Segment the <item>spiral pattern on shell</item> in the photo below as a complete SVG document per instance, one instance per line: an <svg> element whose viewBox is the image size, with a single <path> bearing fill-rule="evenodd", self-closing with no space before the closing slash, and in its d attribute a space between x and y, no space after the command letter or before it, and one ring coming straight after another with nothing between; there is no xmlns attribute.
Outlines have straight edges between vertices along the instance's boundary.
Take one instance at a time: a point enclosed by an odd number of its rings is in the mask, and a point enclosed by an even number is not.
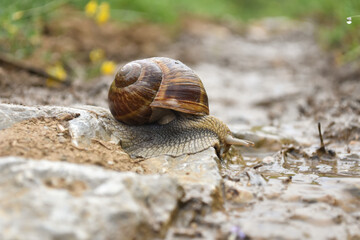
<svg viewBox="0 0 360 240"><path fill-rule="evenodd" d="M157 121L159 117L161 110L167 110L168 109L180 112L197 115L208 115L209 113L207 94L199 77L191 69L181 62L173 59L155 57L131 62L122 67L118 72L109 90L108 98L110 111L117 120L130 125L139 125Z"/></svg>

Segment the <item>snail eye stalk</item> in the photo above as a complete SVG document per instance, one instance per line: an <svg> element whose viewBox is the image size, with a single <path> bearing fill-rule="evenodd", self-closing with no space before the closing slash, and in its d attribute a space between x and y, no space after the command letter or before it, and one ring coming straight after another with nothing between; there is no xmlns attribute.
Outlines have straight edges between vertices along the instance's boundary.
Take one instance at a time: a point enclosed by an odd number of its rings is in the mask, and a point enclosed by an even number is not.
<svg viewBox="0 0 360 240"><path fill-rule="evenodd" d="M240 146L244 146L249 147L254 146L254 143L250 141L236 138L232 137L234 136L228 135L225 138L225 142L230 145Z"/></svg>

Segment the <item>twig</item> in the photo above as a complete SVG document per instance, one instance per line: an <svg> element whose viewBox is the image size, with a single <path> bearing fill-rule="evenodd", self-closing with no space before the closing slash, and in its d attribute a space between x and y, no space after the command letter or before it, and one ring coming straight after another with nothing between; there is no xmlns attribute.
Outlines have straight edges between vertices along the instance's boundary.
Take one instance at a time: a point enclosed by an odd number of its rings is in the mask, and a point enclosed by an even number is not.
<svg viewBox="0 0 360 240"><path fill-rule="evenodd" d="M262 167L264 164L261 163L256 165L252 168L255 169Z"/></svg>
<svg viewBox="0 0 360 240"><path fill-rule="evenodd" d="M6 64L26 71L30 73L47 79L48 78L61 83L65 85L66 86L70 86L71 84L71 79L67 78L65 79L61 79L53 75L48 73L42 69L41 69L37 67L31 66L25 63L8 56L4 54L0 53L0 63Z"/></svg>
<svg viewBox="0 0 360 240"><path fill-rule="evenodd" d="M323 138L321 130L321 125L319 121L318 125L318 128L320 140L321 145L319 149L316 150L316 155L317 153L318 157L322 155L326 155L327 157L331 158L336 156L336 151L335 153L332 149L326 150L325 145L323 141Z"/></svg>
<svg viewBox="0 0 360 240"><path fill-rule="evenodd" d="M109 150L113 150L111 148L107 146L101 141L97 139L94 138L90 139L94 142L98 143L99 144Z"/></svg>
<svg viewBox="0 0 360 240"><path fill-rule="evenodd" d="M318 126L319 136L321 145L321 149L322 147L325 151L325 146L323 140L323 138L321 130L321 124L322 123L318 122Z"/></svg>

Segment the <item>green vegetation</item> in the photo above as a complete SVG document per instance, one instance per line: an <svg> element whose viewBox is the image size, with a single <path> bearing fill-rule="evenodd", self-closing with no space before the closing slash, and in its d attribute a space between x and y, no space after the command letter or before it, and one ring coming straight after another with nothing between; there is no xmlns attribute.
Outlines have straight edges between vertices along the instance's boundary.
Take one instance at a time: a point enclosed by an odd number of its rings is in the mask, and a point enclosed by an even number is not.
<svg viewBox="0 0 360 240"><path fill-rule="evenodd" d="M51 2L44 0L33 1L25 0L24 1L18 0L1 0L0 5L0 51L12 52L19 58L25 57L31 53L32 49L40 44L40 38L43 28L43 23L48 19L51 14L55 14L55 10L65 3L65 1L51 1Z"/></svg>
<svg viewBox="0 0 360 240"><path fill-rule="evenodd" d="M339 52L344 56L339 62L349 61L359 58L360 54L359 42L360 36L360 18L354 18L351 24L346 24L346 17L360 14L360 0L347 0L343 1L333 0L294 0L290 1L272 0L185 0L178 1L168 0L98 0L97 3L105 2L109 4L111 19L126 22L131 22L143 19L155 22L174 24L182 14L191 14L226 19L236 19L244 21L249 21L272 16L285 16L296 19L312 19L320 26L318 35L320 42L325 48ZM43 22L57 14L57 9L69 4L85 14L84 9L89 0L70 1L66 0L55 0L51 1L41 0L32 1L28 0L0 0L0 51L13 52L19 59L31 53L31 49L40 44L40 36L43 31ZM5 39L8 41L1 41L1 39Z"/></svg>

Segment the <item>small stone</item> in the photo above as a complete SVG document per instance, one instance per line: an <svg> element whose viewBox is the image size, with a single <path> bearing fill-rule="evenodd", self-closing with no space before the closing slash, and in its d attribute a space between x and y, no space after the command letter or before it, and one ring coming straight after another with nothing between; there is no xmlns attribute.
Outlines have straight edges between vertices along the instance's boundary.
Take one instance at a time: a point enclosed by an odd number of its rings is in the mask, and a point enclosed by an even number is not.
<svg viewBox="0 0 360 240"><path fill-rule="evenodd" d="M236 183L231 181L226 181L225 184L225 196L227 200L232 202L235 203L244 203L249 202L254 199L254 194L245 188L240 186Z"/></svg>
<svg viewBox="0 0 360 240"><path fill-rule="evenodd" d="M72 145L76 148L80 147L79 146L79 144L77 140L73 138L71 141Z"/></svg>
<svg viewBox="0 0 360 240"><path fill-rule="evenodd" d="M66 131L65 127L60 124L57 125L58 131L62 133Z"/></svg>
<svg viewBox="0 0 360 240"><path fill-rule="evenodd" d="M144 169L140 166L136 166L132 168L131 171L139 174L144 174Z"/></svg>
<svg viewBox="0 0 360 240"><path fill-rule="evenodd" d="M261 161L265 164L273 164L275 162L275 158L271 156L267 156Z"/></svg>
<svg viewBox="0 0 360 240"><path fill-rule="evenodd" d="M291 182L292 178L292 176L281 176L283 177L278 177L278 179L282 180L283 183L287 184Z"/></svg>
<svg viewBox="0 0 360 240"><path fill-rule="evenodd" d="M67 141L65 137L61 136L60 137L59 135L58 140L60 143L65 143Z"/></svg>

